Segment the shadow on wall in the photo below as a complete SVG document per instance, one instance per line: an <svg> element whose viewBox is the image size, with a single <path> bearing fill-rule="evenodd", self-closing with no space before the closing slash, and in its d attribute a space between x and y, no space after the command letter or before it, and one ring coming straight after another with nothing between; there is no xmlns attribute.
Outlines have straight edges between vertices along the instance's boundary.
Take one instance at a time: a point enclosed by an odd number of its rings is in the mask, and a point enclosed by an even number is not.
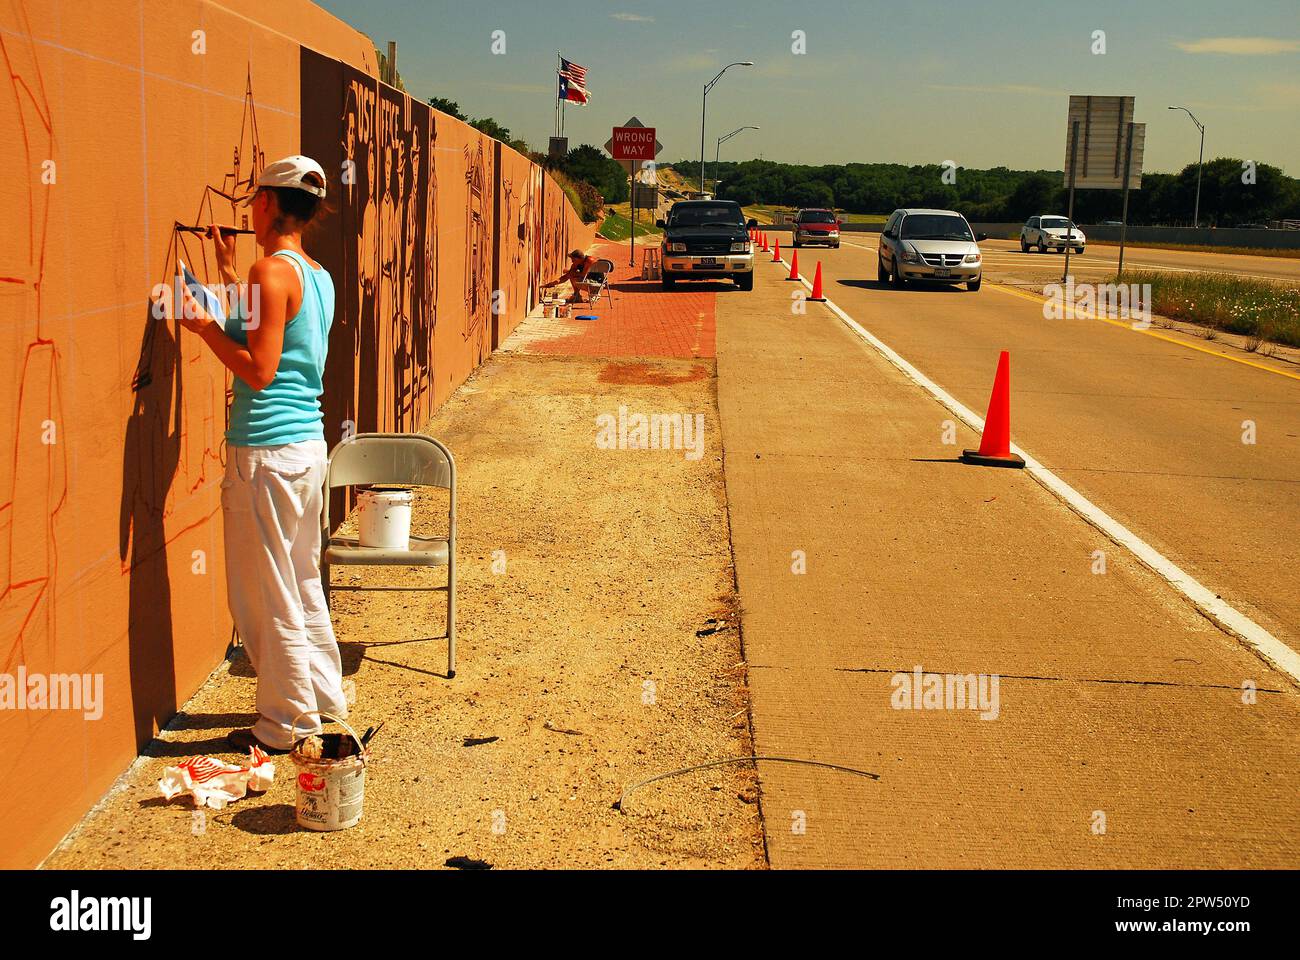
<svg viewBox="0 0 1300 960"><path fill-rule="evenodd" d="M182 426L182 382L177 341L167 322L153 319L151 305L146 305L144 332L133 387L134 403L125 427L119 533L119 555L129 575L129 674L136 745L141 750L177 710L171 585L168 567L165 505L179 463Z"/></svg>

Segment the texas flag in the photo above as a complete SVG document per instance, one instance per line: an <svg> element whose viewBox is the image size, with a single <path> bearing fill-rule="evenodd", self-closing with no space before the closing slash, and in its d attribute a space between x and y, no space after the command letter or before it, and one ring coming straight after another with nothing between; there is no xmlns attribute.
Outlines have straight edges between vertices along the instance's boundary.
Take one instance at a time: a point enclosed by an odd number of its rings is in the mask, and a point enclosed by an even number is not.
<svg viewBox="0 0 1300 960"><path fill-rule="evenodd" d="M558 96L560 100L582 104L588 103L590 95L586 87L586 69L561 57L558 72L559 81Z"/></svg>

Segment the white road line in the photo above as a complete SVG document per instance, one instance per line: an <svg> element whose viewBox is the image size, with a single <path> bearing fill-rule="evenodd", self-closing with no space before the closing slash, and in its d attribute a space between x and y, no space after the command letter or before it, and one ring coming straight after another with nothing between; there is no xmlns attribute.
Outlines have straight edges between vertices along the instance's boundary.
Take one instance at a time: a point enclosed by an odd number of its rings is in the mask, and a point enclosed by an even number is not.
<svg viewBox="0 0 1300 960"><path fill-rule="evenodd" d="M1138 560L1169 583L1213 623L1240 640L1267 662L1300 684L1300 655L1264 628L1233 607L1053 473L1018 445L1012 444L1010 449L1024 459L1026 472L1086 521L1119 545L1130 551ZM835 303L827 298L825 304L845 325L978 434L983 432L984 420L927 377L890 347L859 324ZM811 291L811 283L801 275L800 282ZM776 264L789 268L784 260Z"/></svg>

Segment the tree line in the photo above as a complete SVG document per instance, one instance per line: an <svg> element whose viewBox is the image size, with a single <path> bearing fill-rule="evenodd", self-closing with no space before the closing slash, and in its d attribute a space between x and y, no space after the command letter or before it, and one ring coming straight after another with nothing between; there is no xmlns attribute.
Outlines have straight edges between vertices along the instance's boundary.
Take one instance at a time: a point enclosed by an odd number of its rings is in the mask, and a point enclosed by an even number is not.
<svg viewBox="0 0 1300 960"><path fill-rule="evenodd" d="M881 214L902 207L928 207L958 210L970 220L983 222L1020 221L1041 213L1066 213L1068 196L1061 171L992 169L875 163L811 166L752 160L718 164L716 196L742 203L834 208L853 213ZM1224 227L1273 219L1300 219L1300 182L1273 165L1220 156L1204 163L1200 199L1200 223ZM1137 225L1191 225L1196 194L1197 164L1193 162L1177 173L1144 173L1141 189L1129 191L1129 223ZM1120 190L1075 190L1075 221L1086 223L1121 219L1122 199ZM698 160L666 165L690 175L698 170Z"/></svg>

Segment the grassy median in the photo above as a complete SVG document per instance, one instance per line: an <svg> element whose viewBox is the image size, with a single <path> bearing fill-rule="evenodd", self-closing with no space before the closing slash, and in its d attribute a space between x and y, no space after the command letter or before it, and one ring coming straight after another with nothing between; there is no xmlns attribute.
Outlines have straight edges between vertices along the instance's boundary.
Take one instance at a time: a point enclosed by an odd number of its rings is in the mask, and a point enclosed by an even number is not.
<svg viewBox="0 0 1300 960"><path fill-rule="evenodd" d="M615 211L610 211L602 223L599 229L600 234L608 240L619 241L629 239L631 232L631 221L626 214ZM641 213L636 224L636 237L651 236L658 238L663 232Z"/></svg>
<svg viewBox="0 0 1300 960"><path fill-rule="evenodd" d="M1222 274L1145 271L1124 273L1123 282L1151 286L1151 311L1157 315L1202 325L1210 329L1246 336L1248 349L1266 351L1269 343L1300 348L1300 287Z"/></svg>

